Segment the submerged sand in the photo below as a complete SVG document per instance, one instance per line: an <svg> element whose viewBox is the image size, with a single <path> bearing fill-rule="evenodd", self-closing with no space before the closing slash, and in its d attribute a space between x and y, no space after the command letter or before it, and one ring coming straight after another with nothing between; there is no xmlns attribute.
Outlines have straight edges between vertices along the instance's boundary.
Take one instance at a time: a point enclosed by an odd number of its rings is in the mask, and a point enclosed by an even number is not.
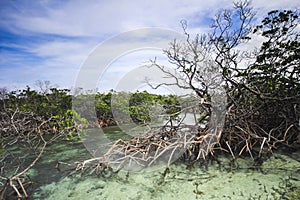
<svg viewBox="0 0 300 200"><path fill-rule="evenodd" d="M208 169L197 166L188 169L185 164L175 164L171 165L169 173L163 178L164 168L158 166L146 169L141 172L131 173L127 174L124 170L115 175L107 179L101 177L81 175L77 175L72 177L67 177L57 182L42 186L34 195L34 199L77 200L103 200L126 199L130 200L153 199L161 199L165 200L172 199L182 200L187 199L252 199L291 199L298 198L292 193L300 189L300 163L296 160L284 155L279 154L275 154L264 163L259 169L251 167L253 162L248 159L237 159L236 163L232 165L229 158L221 159L221 165L215 163L209 164Z"/></svg>

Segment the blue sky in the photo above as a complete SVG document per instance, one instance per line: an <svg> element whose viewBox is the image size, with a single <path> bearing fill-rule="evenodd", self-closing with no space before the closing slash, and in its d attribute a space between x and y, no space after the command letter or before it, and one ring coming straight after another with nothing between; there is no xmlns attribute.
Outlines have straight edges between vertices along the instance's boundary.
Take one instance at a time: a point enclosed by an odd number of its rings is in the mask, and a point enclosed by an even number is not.
<svg viewBox="0 0 300 200"><path fill-rule="evenodd" d="M22 88L27 85L33 86L37 80L48 80L62 88L74 88L80 70L92 52L100 45L124 32L152 27L171 30L182 33L180 22L183 19L187 20L191 33L201 33L207 31L212 18L218 10L232 7L232 0L191 0L187 1L177 0L147 0L143 1L135 0L68 0L64 1L56 0L0 0L0 87L6 87L10 89ZM100 77L96 87L104 91L115 87L124 74L154 57L160 57L161 52L159 48L155 51L139 51L132 54L122 54L116 57L110 65ZM252 0L252 6L257 10L257 17L260 18L272 9L279 9L300 8L300 2L293 0L278 0L270 1ZM108 58L110 52L122 45L131 45L133 41L129 39L121 41L107 50ZM171 38L159 38L164 41Z"/></svg>

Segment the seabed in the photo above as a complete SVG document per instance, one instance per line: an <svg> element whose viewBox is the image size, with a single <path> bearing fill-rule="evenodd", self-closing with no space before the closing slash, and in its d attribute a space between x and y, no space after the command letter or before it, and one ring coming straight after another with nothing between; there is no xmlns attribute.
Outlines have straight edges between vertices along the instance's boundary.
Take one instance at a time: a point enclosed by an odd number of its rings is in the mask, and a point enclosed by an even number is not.
<svg viewBox="0 0 300 200"><path fill-rule="evenodd" d="M129 173L122 171L108 178L77 174L73 176L64 178L57 182L42 186L34 193L34 199L77 200L117 200L121 199L134 200L162 199L165 200L172 199L176 200L195 199L219 199L242 199L240 200L251 199L300 199L300 162L285 155L275 153L259 167L251 167L254 162L250 159L243 159L239 158L233 163L227 158L219 158L221 165L216 162L209 163L207 168L196 165L192 167L188 167L184 164L172 164L170 167L170 172L163 176L164 171L164 167L158 166L147 168L142 171Z"/></svg>

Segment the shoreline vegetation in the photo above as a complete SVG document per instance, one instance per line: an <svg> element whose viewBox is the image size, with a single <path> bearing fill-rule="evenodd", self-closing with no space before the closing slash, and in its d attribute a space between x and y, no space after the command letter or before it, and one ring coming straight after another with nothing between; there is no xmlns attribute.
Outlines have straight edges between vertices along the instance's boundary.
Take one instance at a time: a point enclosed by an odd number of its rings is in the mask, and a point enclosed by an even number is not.
<svg viewBox="0 0 300 200"><path fill-rule="evenodd" d="M52 88L40 81L41 91L36 91L27 86L25 90L11 91L1 88L0 93L1 172L0 200L16 195L18 199L28 198L27 188L31 183L28 172L39 160L48 146L59 140L73 141L81 138L82 130L88 127L103 127L131 123L144 126L148 130L128 140L120 139L114 142L103 156L73 163L74 173L105 176L107 178L123 169L129 171L133 166L143 168L163 161L167 164L162 176L167 176L170 171L170 164L175 161L184 163L188 166L207 166L209 160L218 160L218 154L225 153L230 155L233 163L243 156L251 158L256 169L263 165L274 151L280 149L291 151L299 149L300 141L300 61L299 23L299 11L279 10L270 11L260 24L253 24L254 13L247 1L235 3L232 10L218 13L211 31L206 35L198 35L193 39L189 34L186 22L181 22L187 40L182 42L174 40L164 52L171 62L182 75L180 79L155 61L151 61L150 67L157 68L174 80L174 84L181 88L187 88L193 90L193 95L186 97L171 95L150 94L146 91L131 93L111 91L107 93L89 93L84 91L71 95L68 89ZM24 166L25 161L6 150L8 146L22 145L34 152L35 158ZM251 52L242 52L235 50L239 45L248 42L254 35L265 37L261 47ZM216 109L212 105L213 101L224 101L214 97L210 92L215 85L224 89L227 100L225 108ZM193 113L196 120L194 125L187 125L180 119L188 113ZM241 68L239 64L243 59L250 64ZM208 62L204 62L208 55L216 55ZM162 83L155 87L149 83L154 89L170 83ZM164 122L161 126L151 127L158 122ZM223 123L219 113L225 112ZM222 84L220 84L219 74L221 74ZM234 20L238 15L239 21Z"/></svg>
<svg viewBox="0 0 300 200"><path fill-rule="evenodd" d="M284 148L288 151L292 151L300 147L296 137L300 137L295 126L288 126L284 134L280 134L281 138L269 134L269 138L274 138L272 145L265 140L266 136L253 135L252 141L245 139L244 146L236 144L242 142L243 137L249 137L248 133L242 134L243 130L237 135L242 139L234 137L229 141L227 137L232 137L232 132L227 136L225 131L228 125L224 126L222 138L219 138L214 146L207 145L210 149L200 151L201 142L209 126L200 128L200 120L203 119L202 124L208 120L199 115L198 119L198 125L169 125L179 121L178 117L181 110L179 106L186 101L194 103L194 99L181 99L173 95L169 96L150 94L145 91L130 94L133 98L132 111L131 115L138 125L146 126L151 123L151 106L159 104L162 108L167 109L170 116L163 126L156 128L146 135L131 138L127 141L120 139L114 143L106 157L91 158L74 165L74 172L99 175L107 174L107 178L122 169L126 169L128 155L134 154L140 166L150 166L157 162L168 160L168 164L164 172L165 176L169 173L170 164L177 159L189 166L200 161L200 165L207 167L208 160L217 160L218 154L223 152L232 155L233 163L238 157L250 156L253 160L253 169L258 168L269 158L274 150ZM2 195L12 194L12 190L19 192L19 197L28 195L25 188L30 185L30 181L24 178L29 169L40 159L46 146L58 140L64 140L71 141L80 139L82 130L89 127L103 127L114 126L118 124L112 117L110 101L113 91L106 94L96 94L95 102L97 115L100 121L96 122L87 120L71 109L71 103L72 95L68 94L69 90L52 88L49 93L42 93L32 90L28 86L27 90L9 92L1 102L5 110L1 110L1 119L2 159L2 181L6 184L6 188L2 188ZM12 165L5 162L15 155L4 155L6 146L16 145L27 145L29 149L35 149L37 156L28 166L12 176L3 179L8 171L4 168ZM177 147L179 152L183 146L192 146L179 158L171 156L179 153L173 150ZM195 105L189 106L185 113L197 110L196 114L201 114L201 108L195 109ZM88 94L81 96L83 109ZM164 155L148 161L144 159L145 153L148 159L157 155ZM16 164L20 161L16 159L15 168L19 168L23 164ZM103 123L103 115L108 116L108 120ZM124 99L125 93L120 93L120 99ZM110 120L114 123L106 123ZM114 161L118 158L118 164ZM234 140L239 141L234 144ZM112 166L110 162L114 162Z"/></svg>

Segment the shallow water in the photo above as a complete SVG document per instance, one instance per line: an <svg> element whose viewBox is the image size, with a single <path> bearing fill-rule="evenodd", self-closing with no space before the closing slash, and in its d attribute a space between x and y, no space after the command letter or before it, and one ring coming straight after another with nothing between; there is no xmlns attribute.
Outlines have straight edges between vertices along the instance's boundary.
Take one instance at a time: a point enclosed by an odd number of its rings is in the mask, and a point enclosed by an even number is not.
<svg viewBox="0 0 300 200"><path fill-rule="evenodd" d="M30 191L33 198L42 200L47 199L63 200L68 199L72 200L121 199L130 199L134 200L147 199L293 199L296 197L287 193L300 188L300 162L295 159L299 159L299 152L294 152L292 158L288 156L276 153L264 163L260 169L256 169L251 167L253 163L251 159L237 159L236 164L232 165L229 158L220 157L221 165L214 162L209 164L207 170L202 167L196 166L188 168L182 164L172 164L169 173L163 176L165 165L151 167L139 172L129 173L122 171L115 175L109 178L76 174L72 176L68 176L74 166L64 165L60 165L61 172L55 168L58 161L62 161L66 163L72 164L76 161L87 159L92 157L86 148L86 143L78 142L59 142L49 147L43 157L31 172L32 179L34 184ZM120 137L125 137L123 133L115 127L104 129L105 133L96 138L96 141L106 140L111 142ZM88 134L92 132L95 133L95 130L88 130Z"/></svg>
<svg viewBox="0 0 300 200"><path fill-rule="evenodd" d="M230 172L217 170L212 168L207 171L203 171L195 169L191 170L187 170L184 166L172 166L169 174L162 181L162 175L159 171L130 174L127 179L125 174L121 173L116 177L107 180L95 177L83 177L63 178L60 182L47 185L42 187L40 192L35 194L36 199L119 199L210 199L283 199L283 194L290 185L299 185L298 179L295 178L295 174L291 173L267 173L267 174L251 171L234 171Z"/></svg>

